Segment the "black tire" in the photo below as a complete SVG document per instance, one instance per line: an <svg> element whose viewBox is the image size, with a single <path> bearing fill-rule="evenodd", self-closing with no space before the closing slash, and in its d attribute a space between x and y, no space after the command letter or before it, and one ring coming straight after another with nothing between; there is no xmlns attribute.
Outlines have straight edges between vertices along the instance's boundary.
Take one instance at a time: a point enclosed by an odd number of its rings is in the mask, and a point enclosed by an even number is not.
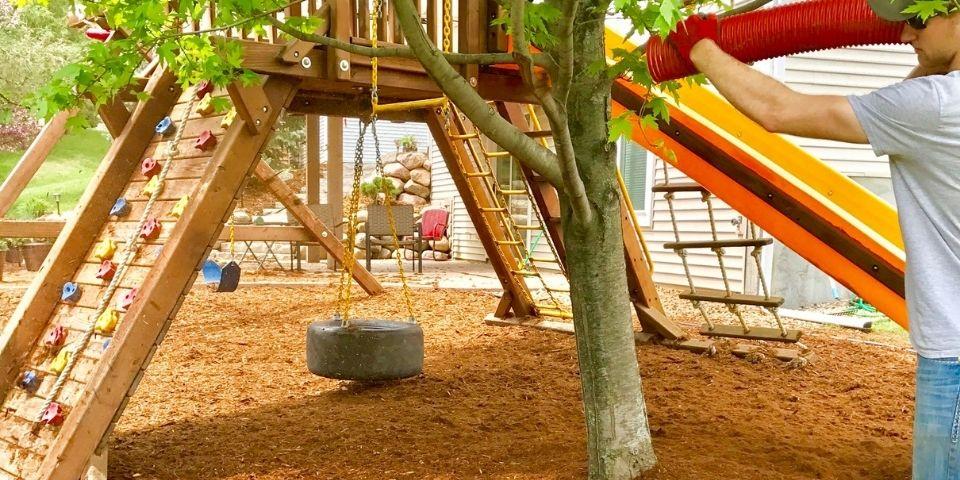
<svg viewBox="0 0 960 480"><path fill-rule="evenodd" d="M415 323L373 319L352 319L349 327L342 327L339 320L320 321L312 323L307 330L307 362L309 370L316 375L333 379L363 381L382 381L402 379L418 375L422 372L424 355L423 330Z"/></svg>

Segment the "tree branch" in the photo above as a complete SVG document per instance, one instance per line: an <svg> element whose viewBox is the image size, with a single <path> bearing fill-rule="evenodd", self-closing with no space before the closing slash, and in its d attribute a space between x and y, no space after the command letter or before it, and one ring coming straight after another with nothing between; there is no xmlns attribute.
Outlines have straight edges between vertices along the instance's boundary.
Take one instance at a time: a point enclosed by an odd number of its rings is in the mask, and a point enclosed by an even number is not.
<svg viewBox="0 0 960 480"><path fill-rule="evenodd" d="M540 174L556 188L562 188L562 181L555 154L526 135L488 106L486 102L432 44L427 37L421 25L418 13L410 0L396 0L394 6L402 31L410 47L428 74L469 119L495 143L510 152L518 161Z"/></svg>
<svg viewBox="0 0 960 480"><path fill-rule="evenodd" d="M411 48L403 46L374 48L350 43L335 38L302 32L274 18L270 18L269 22L285 33L297 39L346 51L351 53L369 57L392 57L417 59L417 56ZM514 64L514 56L508 53L495 53L471 54L450 52L442 54L450 64ZM534 61L546 61L542 57Z"/></svg>

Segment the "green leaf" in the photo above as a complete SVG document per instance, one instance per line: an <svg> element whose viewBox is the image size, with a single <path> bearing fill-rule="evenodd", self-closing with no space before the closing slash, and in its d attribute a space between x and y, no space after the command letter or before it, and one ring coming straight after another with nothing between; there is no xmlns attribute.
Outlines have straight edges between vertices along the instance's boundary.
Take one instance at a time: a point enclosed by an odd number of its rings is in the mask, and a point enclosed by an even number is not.
<svg viewBox="0 0 960 480"><path fill-rule="evenodd" d="M608 122L608 141L615 142L624 136L628 137L632 135L633 125L631 118L633 116L632 112L626 112L618 116L611 118Z"/></svg>

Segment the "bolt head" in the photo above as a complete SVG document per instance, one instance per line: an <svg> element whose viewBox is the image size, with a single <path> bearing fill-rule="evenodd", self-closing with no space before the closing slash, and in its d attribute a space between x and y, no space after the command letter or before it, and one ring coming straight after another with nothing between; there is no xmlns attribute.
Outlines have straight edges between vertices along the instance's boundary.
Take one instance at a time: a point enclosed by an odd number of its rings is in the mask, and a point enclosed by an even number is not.
<svg viewBox="0 0 960 480"><path fill-rule="evenodd" d="M476 77L470 77L469 82L470 86L476 88L478 84L478 81Z"/></svg>
<svg viewBox="0 0 960 480"><path fill-rule="evenodd" d="M258 126L262 124L260 123L262 123L260 119L257 119L256 118L255 123Z"/></svg>
<svg viewBox="0 0 960 480"><path fill-rule="evenodd" d="M294 50L293 55L295 58L299 58L300 54L300 52L299 51L295 51Z"/></svg>
<svg viewBox="0 0 960 480"><path fill-rule="evenodd" d="M305 57L301 59L300 63L303 69L310 69L312 66L312 61L309 57Z"/></svg>
<svg viewBox="0 0 960 480"><path fill-rule="evenodd" d="M341 71L345 72L349 71L350 65L349 61L346 59L342 59L339 63L339 67Z"/></svg>

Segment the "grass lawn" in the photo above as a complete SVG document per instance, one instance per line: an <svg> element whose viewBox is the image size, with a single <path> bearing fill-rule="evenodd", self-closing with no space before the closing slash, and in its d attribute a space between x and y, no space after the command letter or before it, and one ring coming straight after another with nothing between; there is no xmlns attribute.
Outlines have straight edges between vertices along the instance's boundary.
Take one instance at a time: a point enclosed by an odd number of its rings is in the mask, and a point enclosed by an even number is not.
<svg viewBox="0 0 960 480"><path fill-rule="evenodd" d="M73 209L110 145L107 135L103 132L91 129L66 134L53 150L13 206L6 217L20 219L36 217L31 207L39 201L47 201L51 212L56 212L54 194L60 193L60 208L62 212ZM23 152L0 152L0 177L5 179L19 160Z"/></svg>

